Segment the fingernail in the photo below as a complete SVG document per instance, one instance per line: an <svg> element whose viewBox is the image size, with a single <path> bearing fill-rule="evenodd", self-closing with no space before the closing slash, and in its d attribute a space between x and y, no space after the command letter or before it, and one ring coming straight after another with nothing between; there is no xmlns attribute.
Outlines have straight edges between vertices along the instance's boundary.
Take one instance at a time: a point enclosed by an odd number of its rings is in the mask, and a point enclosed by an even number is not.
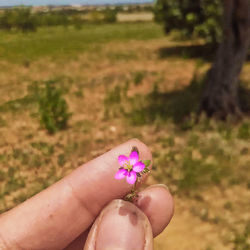
<svg viewBox="0 0 250 250"><path fill-rule="evenodd" d="M169 190L168 186L167 186L164 184L153 184L155 185L151 185L150 188L158 187L162 187L168 190Z"/></svg>
<svg viewBox="0 0 250 250"><path fill-rule="evenodd" d="M114 200L105 208L99 217L94 224L90 232L84 249L87 250L136 250L140 249L145 250L153 250L153 239L151 226L145 214L134 205L132 203L121 200Z"/></svg>

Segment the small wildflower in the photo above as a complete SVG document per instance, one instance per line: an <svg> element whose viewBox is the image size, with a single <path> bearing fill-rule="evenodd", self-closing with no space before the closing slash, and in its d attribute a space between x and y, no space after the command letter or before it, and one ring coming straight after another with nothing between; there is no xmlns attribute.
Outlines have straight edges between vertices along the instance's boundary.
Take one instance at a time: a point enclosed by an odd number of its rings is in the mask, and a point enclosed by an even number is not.
<svg viewBox="0 0 250 250"><path fill-rule="evenodd" d="M133 184L136 182L137 178L137 173L138 173L142 172L145 168L145 164L140 161L139 160L139 156L137 151L133 151L129 154L131 155L128 157L124 155L120 155L118 158L119 165L121 166L115 176L116 179L122 179L126 177L127 181L129 184Z"/></svg>
<svg viewBox="0 0 250 250"><path fill-rule="evenodd" d="M118 160L120 167L115 176L115 179L122 179L126 177L126 179L128 183L133 185L133 187L129 194L126 195L124 199L128 201L129 201L133 202L136 197L138 197L136 187L136 185L138 181L142 176L142 175L147 173L150 172L149 167L152 161L148 160L139 161L139 152L137 148L133 147L129 156L121 155L118 158Z"/></svg>

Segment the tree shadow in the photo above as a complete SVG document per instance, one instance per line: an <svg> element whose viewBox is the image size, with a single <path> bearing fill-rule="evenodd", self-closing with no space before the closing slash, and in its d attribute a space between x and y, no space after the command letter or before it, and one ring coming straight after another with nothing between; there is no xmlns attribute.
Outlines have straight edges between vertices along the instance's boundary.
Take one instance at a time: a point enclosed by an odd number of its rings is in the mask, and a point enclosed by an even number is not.
<svg viewBox="0 0 250 250"><path fill-rule="evenodd" d="M174 57L180 57L184 59L201 59L210 62L212 62L215 58L218 47L219 46L212 46L210 45L205 44L201 45L180 45L168 47L162 47L157 50L158 58L163 59ZM248 53L246 61L250 61L250 53Z"/></svg>
<svg viewBox="0 0 250 250"><path fill-rule="evenodd" d="M150 124L156 121L161 121L165 122L169 120L174 122L178 126L182 129L190 129L198 117L197 114L199 110L202 94L204 87L205 78L198 78L195 74L190 84L186 87L182 89L176 90L169 92L160 92L155 84L154 90L146 96L136 96L132 101L132 107L131 111L128 116L133 125L139 125ZM250 115L250 89L243 86L241 82L239 90L239 94L240 106L244 115Z"/></svg>
<svg viewBox="0 0 250 250"><path fill-rule="evenodd" d="M214 59L216 52L217 48L207 45L177 45L179 46L167 47L162 47L158 49L158 55L160 59L163 59L171 57L181 57L186 59L191 58L202 59L207 61L211 61Z"/></svg>
<svg viewBox="0 0 250 250"><path fill-rule="evenodd" d="M137 96L133 99L131 103L132 109L128 116L131 120L132 124L137 125L149 124L155 121L166 121L170 119L175 123L181 125L184 119L190 116L190 114L198 111L200 98L202 89L202 85L203 81L197 80L195 76L188 87L185 88L168 92L160 92L157 85L155 85L154 90L145 97Z"/></svg>

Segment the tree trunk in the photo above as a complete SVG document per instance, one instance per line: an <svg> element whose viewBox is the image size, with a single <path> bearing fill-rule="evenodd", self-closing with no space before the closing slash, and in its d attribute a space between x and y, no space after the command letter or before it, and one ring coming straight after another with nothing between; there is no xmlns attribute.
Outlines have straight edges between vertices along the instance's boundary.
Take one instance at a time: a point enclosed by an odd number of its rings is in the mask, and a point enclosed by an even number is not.
<svg viewBox="0 0 250 250"><path fill-rule="evenodd" d="M250 0L224 0L224 31L223 40L217 52L215 60L209 72L208 73L205 87L200 107L200 112L205 111L209 117L214 116L220 119L226 119L228 115L241 116L241 111L238 98L238 79L244 62L246 58L250 40Z"/></svg>

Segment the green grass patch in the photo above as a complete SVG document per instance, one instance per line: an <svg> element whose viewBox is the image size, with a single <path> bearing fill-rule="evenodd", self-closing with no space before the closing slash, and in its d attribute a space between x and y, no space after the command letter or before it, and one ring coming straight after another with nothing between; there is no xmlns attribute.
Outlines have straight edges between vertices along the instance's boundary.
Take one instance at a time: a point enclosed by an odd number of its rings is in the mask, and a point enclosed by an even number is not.
<svg viewBox="0 0 250 250"><path fill-rule="evenodd" d="M10 33L1 31L0 34L1 38L0 45L0 49L1 59L16 62L25 62L30 61L44 57L62 58L63 57L74 57L80 53L86 52L95 51L99 48L99 45L114 41L142 40L155 39L165 36L160 25L153 23L147 23L146 25L143 23L116 23L112 24L85 24L80 31L72 27L65 28L61 26L57 27L52 27L40 28L34 33L22 34L24 33Z"/></svg>
<svg viewBox="0 0 250 250"><path fill-rule="evenodd" d="M133 78L134 83L136 86L140 85L145 77L146 72L144 71L137 71L135 72L134 73L134 78L133 76L134 80Z"/></svg>
<svg viewBox="0 0 250 250"><path fill-rule="evenodd" d="M1 105L0 106L0 112L10 112L14 113L26 110L30 110L36 101L36 99L35 95L32 95L28 94L23 97L12 100L6 102Z"/></svg>
<svg viewBox="0 0 250 250"><path fill-rule="evenodd" d="M238 133L238 138L245 140L249 140L250 138L250 123L248 122L243 122L239 128Z"/></svg>
<svg viewBox="0 0 250 250"><path fill-rule="evenodd" d="M16 167L9 167L8 172L6 174L6 183L3 189L3 194L5 194L5 195L15 191L21 188L25 187L25 180L20 176L20 172L18 168Z"/></svg>

